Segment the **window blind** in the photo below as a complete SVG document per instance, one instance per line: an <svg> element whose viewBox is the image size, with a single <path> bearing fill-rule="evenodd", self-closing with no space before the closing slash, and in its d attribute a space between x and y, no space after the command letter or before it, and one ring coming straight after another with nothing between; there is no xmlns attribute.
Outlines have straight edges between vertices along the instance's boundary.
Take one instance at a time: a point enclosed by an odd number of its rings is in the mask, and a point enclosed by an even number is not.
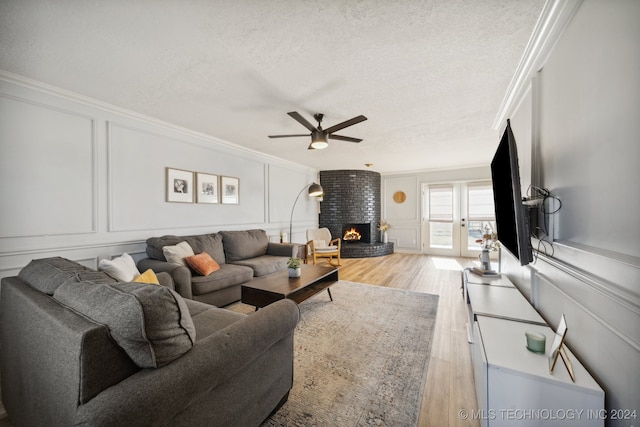
<svg viewBox="0 0 640 427"><path fill-rule="evenodd" d="M470 184L468 187L468 204L467 208L468 216L468 220L473 221L491 221L495 219L493 196L493 190L491 184Z"/></svg>
<svg viewBox="0 0 640 427"><path fill-rule="evenodd" d="M429 220L433 222L453 222L453 186L429 186Z"/></svg>

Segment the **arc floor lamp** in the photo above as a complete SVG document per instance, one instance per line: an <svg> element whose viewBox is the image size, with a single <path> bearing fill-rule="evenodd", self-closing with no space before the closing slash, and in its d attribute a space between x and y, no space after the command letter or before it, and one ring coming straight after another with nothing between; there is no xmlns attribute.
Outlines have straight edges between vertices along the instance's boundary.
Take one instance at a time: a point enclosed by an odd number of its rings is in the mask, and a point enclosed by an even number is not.
<svg viewBox="0 0 640 427"><path fill-rule="evenodd" d="M295 207L300 196L304 191L304 190L308 188L308 195L311 197L319 197L323 195L323 189L321 185L314 182L304 186L300 191L297 196L295 200L291 212L290 220L289 239L290 243L292 239L292 224Z"/></svg>

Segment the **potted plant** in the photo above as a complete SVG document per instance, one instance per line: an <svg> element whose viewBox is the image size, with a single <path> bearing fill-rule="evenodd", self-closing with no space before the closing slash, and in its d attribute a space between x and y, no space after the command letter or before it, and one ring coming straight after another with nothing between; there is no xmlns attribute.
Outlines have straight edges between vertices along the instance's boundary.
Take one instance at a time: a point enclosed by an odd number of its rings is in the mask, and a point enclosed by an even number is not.
<svg viewBox="0 0 640 427"><path fill-rule="evenodd" d="M296 278L301 276L301 264L302 260L301 259L296 257L293 257L288 259L288 269L289 277L292 278Z"/></svg>

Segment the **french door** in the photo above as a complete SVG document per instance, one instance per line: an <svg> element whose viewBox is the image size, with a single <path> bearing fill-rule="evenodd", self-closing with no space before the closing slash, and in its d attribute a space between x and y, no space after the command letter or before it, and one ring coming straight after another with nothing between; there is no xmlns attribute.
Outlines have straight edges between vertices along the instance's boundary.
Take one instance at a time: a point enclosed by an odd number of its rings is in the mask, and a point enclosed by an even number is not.
<svg viewBox="0 0 640 427"><path fill-rule="evenodd" d="M422 184L422 206L423 252L432 255L477 257L480 252L480 245L475 241L481 239L485 229L495 231L495 220L493 200L493 194L491 182L467 182L463 183Z"/></svg>

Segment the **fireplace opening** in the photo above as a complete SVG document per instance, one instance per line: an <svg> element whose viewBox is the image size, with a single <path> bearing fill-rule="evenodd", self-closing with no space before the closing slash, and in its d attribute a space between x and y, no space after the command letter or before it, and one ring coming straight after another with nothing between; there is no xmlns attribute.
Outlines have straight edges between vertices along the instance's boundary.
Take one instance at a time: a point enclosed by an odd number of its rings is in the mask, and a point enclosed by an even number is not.
<svg viewBox="0 0 640 427"><path fill-rule="evenodd" d="M342 238L344 242L349 243L354 243L358 242L365 243L371 243L371 227L370 223L352 223L348 224L343 224L342 231Z"/></svg>
<svg viewBox="0 0 640 427"><path fill-rule="evenodd" d="M361 234L353 227L347 230L346 230L343 236L343 240L348 241L360 241L361 239Z"/></svg>

